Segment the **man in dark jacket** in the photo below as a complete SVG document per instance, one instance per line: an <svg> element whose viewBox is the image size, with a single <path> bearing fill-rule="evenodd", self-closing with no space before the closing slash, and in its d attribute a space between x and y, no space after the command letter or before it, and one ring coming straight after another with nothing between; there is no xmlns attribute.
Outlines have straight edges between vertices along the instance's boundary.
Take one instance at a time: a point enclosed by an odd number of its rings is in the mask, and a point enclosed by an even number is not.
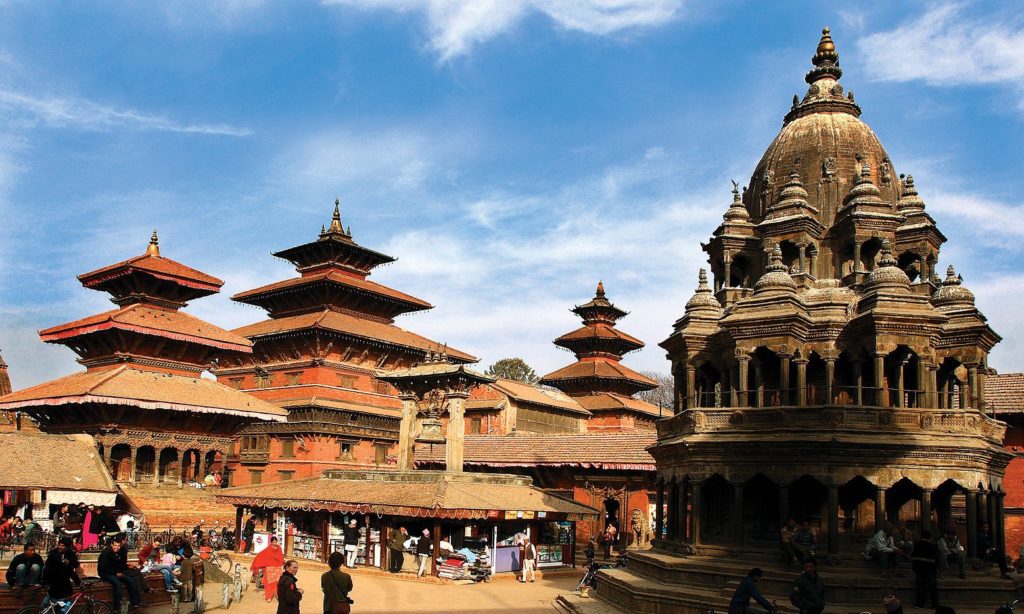
<svg viewBox="0 0 1024 614"><path fill-rule="evenodd" d="M97 575L102 579L112 585L114 611L119 610L121 603L121 584L124 583L128 590L132 607L143 607L140 589L130 575L126 574L127 566L126 562L122 562L119 554L123 543L115 540L101 552L97 564Z"/></svg>
<svg viewBox="0 0 1024 614"><path fill-rule="evenodd" d="M22 589L30 585L39 584L44 564L42 557L37 552L33 543L28 542L23 545L23 552L13 557L6 572L6 578L7 584L13 587L15 594L20 596Z"/></svg>
<svg viewBox="0 0 1024 614"><path fill-rule="evenodd" d="M404 562L404 544L408 537L406 530L403 526L398 529L393 529L388 538L389 570L390 573L400 573Z"/></svg>
<svg viewBox="0 0 1024 614"><path fill-rule="evenodd" d="M751 597L761 605L765 612L773 612L775 608L761 593L756 585L763 575L763 571L759 568L753 568L748 573L741 581L737 589L731 599L729 607L729 614L750 614L762 611L750 606Z"/></svg>
<svg viewBox="0 0 1024 614"><path fill-rule="evenodd" d="M247 520L241 532L241 538L244 543L243 552L247 554L251 552L252 548L252 543L255 531L255 520L250 516Z"/></svg>
<svg viewBox="0 0 1024 614"><path fill-rule="evenodd" d="M937 581L937 561L939 554L937 545L931 539L931 533L927 530L921 530L920 537L913 545L911 560L912 569L915 575L915 606L923 609L926 595L930 602L930 609L938 609L939 603Z"/></svg>
<svg viewBox="0 0 1024 614"><path fill-rule="evenodd" d="M321 586L324 596L324 614L332 614L339 612L348 611L349 602L348 595L354 586L350 575L340 569L343 561L343 555L338 552L333 552L328 559L329 570L321 575Z"/></svg>
<svg viewBox="0 0 1024 614"><path fill-rule="evenodd" d="M352 519L344 529L343 534L346 565L351 568L355 567L357 556L360 537L360 532L356 520Z"/></svg>
<svg viewBox="0 0 1024 614"><path fill-rule="evenodd" d="M825 609L825 587L816 570L816 562L812 559L807 559L804 563L804 570L799 577L791 591L791 601L799 610L800 614L819 614Z"/></svg>
<svg viewBox="0 0 1024 614"><path fill-rule="evenodd" d="M277 614L300 614L300 609L299 605L303 595L303 589L296 587L298 566L296 560L290 560L285 563L284 570L278 582L277 592L278 602Z"/></svg>
<svg viewBox="0 0 1024 614"><path fill-rule="evenodd" d="M74 554L69 554L69 550L73 551L73 543L68 538L58 541L56 548L50 552L43 567L42 578L44 584L48 586L46 605L51 601L69 598L73 592L73 585L81 586L81 580L76 572L78 561Z"/></svg>
<svg viewBox="0 0 1024 614"><path fill-rule="evenodd" d="M428 529L424 529L416 545L416 550L419 564L417 573L417 577L422 577L425 573L430 559L433 554L433 541Z"/></svg>

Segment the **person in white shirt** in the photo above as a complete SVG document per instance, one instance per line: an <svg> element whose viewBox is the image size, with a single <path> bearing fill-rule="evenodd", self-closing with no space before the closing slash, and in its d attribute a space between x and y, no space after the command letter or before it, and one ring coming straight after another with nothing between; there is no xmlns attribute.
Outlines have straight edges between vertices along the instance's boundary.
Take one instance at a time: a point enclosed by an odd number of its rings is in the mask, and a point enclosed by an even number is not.
<svg viewBox="0 0 1024 614"><path fill-rule="evenodd" d="M896 555L896 548L894 543L893 534L894 526L890 523L886 523L867 543L864 551L862 555L865 560L870 560L877 559L883 571L883 577L890 577L889 566L896 567L896 577L903 577L903 573L899 570Z"/></svg>
<svg viewBox="0 0 1024 614"><path fill-rule="evenodd" d="M527 580L527 574L530 573L530 582L535 582L536 576L537 551L535 546L527 537L524 541L523 551L522 572L521 582L525 583Z"/></svg>

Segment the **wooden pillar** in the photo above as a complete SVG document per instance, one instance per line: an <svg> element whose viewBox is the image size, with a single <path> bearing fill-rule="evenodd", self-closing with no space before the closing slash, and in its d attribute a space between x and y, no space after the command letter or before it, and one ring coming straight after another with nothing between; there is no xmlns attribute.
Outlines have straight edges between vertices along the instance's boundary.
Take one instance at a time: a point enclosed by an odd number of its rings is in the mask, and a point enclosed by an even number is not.
<svg viewBox="0 0 1024 614"><path fill-rule="evenodd" d="M664 514L663 510L664 506L664 479L659 479L656 483L656 499L655 522L655 538L661 540L663 535L664 519Z"/></svg>
<svg viewBox="0 0 1024 614"><path fill-rule="evenodd" d="M437 577L437 557L440 552L440 540L441 526L440 519L435 519L434 528L432 536L433 542L433 553L431 557L431 574L433 577ZM536 535L531 535L531 542L535 536Z"/></svg>
<svg viewBox="0 0 1024 614"><path fill-rule="evenodd" d="M863 405L863 378L862 359L854 359L852 362L853 378L855 383L854 398L854 405Z"/></svg>
<svg viewBox="0 0 1024 614"><path fill-rule="evenodd" d="M235 511L234 534L236 536L235 545L235 552L240 552L242 524L243 512L243 506L237 505ZM326 550L326 542L324 547Z"/></svg>
<svg viewBox="0 0 1024 614"><path fill-rule="evenodd" d="M135 484L137 483L137 464L138 446L130 446L130 461L131 463L129 473L129 479L130 483Z"/></svg>
<svg viewBox="0 0 1024 614"><path fill-rule="evenodd" d="M743 493L744 488L742 483L737 483L732 485L734 490L733 517L734 544L738 549L742 550L744 546L744 529L743 506L744 508Z"/></svg>
<svg viewBox="0 0 1024 614"><path fill-rule="evenodd" d="M414 432L417 413L416 395L407 393L400 395L402 406L402 414L400 422L397 469L401 471L410 471L414 469Z"/></svg>
<svg viewBox="0 0 1024 614"><path fill-rule="evenodd" d="M738 361L739 387L738 386L739 402L739 407L749 407L750 405L748 394L749 378L748 373L750 360L750 356L739 356Z"/></svg>
<svg viewBox="0 0 1024 614"><path fill-rule="evenodd" d="M829 357L824 359L826 366L825 395L825 404L831 404L835 402L833 389L835 382L835 370L836 358Z"/></svg>
<svg viewBox="0 0 1024 614"><path fill-rule="evenodd" d="M875 499L875 531L881 530L884 527L886 520L885 508L886 492L884 487L879 486L876 488Z"/></svg>
<svg viewBox="0 0 1024 614"><path fill-rule="evenodd" d="M977 548L978 516L977 491L973 489L968 489L965 494L965 506L967 526L967 557L976 559L978 555Z"/></svg>
<svg viewBox="0 0 1024 614"><path fill-rule="evenodd" d="M780 393L779 397L782 405L788 405L793 403L795 398L790 387L790 366L791 356L782 354L780 357L780 372L779 383Z"/></svg>
<svg viewBox="0 0 1024 614"><path fill-rule="evenodd" d="M465 401L469 394L462 392L454 392L446 395L449 418L446 435L446 471L456 473L462 473L464 461L465 435Z"/></svg>
<svg viewBox="0 0 1024 614"><path fill-rule="evenodd" d="M920 503L920 529L925 530L932 531L931 515L932 501L932 491L926 488L923 488Z"/></svg>
<svg viewBox="0 0 1024 614"><path fill-rule="evenodd" d="M797 385L796 404L799 406L807 406L807 400L806 377L806 371L808 360L802 358L794 361L797 369Z"/></svg>
<svg viewBox="0 0 1024 614"><path fill-rule="evenodd" d="M839 535L838 493L839 487L837 484L828 484L828 500L827 504L828 524L828 554L833 555L838 555Z"/></svg>
<svg viewBox="0 0 1024 614"><path fill-rule="evenodd" d="M691 541L693 544L698 545L702 543L701 528L701 515L702 510L701 491L702 483L699 481L691 481L691 494L690 498L691 512L689 516Z"/></svg>
<svg viewBox="0 0 1024 614"><path fill-rule="evenodd" d="M366 534L366 546L365 567L373 567L370 537L371 530L370 515L366 514L364 517L364 523ZM382 543L386 541L385 532L380 532ZM381 544L378 544L377 547L380 548ZM449 537L449 542L452 540Z"/></svg>

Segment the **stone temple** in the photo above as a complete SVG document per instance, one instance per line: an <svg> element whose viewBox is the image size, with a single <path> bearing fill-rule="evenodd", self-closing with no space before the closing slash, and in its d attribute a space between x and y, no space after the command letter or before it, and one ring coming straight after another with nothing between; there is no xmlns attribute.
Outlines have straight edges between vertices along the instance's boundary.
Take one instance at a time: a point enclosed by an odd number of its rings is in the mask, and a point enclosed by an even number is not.
<svg viewBox="0 0 1024 614"><path fill-rule="evenodd" d="M606 572L599 593L635 612L671 612L722 607L742 575L756 562L768 570L761 589L783 604L796 572L781 568L779 528L789 517L809 521L818 536L818 554L832 603L876 609L890 582L859 558L865 542L886 520L913 530L955 528L970 557L978 556L976 534L983 523L992 524L994 542L1003 546L1003 475L1012 455L1002 447L1005 425L982 412L988 354L1000 338L975 306L974 297L951 265L942 277L935 269L944 237L929 214L911 176L900 175L876 134L863 121L852 91L844 91L836 47L826 27L813 57L806 95L794 98L781 130L758 163L746 189L733 189L733 199L705 249L711 272L700 271L697 289L665 342L675 382L675 415L658 423L658 442L651 450L658 468L656 539L652 552L630 554L630 569ZM1012 595L1013 583L974 573L965 580L943 580L944 603L996 603ZM896 589L910 588L910 579L897 581Z"/></svg>

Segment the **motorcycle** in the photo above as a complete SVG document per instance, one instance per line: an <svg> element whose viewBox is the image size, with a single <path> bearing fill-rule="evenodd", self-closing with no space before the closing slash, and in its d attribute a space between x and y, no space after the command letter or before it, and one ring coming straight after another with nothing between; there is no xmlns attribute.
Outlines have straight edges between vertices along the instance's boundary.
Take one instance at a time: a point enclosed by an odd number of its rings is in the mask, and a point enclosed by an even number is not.
<svg viewBox="0 0 1024 614"><path fill-rule="evenodd" d="M627 560L624 554L618 556L614 565L593 562L589 564L585 573L576 588L577 591L584 595L591 589L596 589L597 585L597 574L601 569L622 568L627 567Z"/></svg>

